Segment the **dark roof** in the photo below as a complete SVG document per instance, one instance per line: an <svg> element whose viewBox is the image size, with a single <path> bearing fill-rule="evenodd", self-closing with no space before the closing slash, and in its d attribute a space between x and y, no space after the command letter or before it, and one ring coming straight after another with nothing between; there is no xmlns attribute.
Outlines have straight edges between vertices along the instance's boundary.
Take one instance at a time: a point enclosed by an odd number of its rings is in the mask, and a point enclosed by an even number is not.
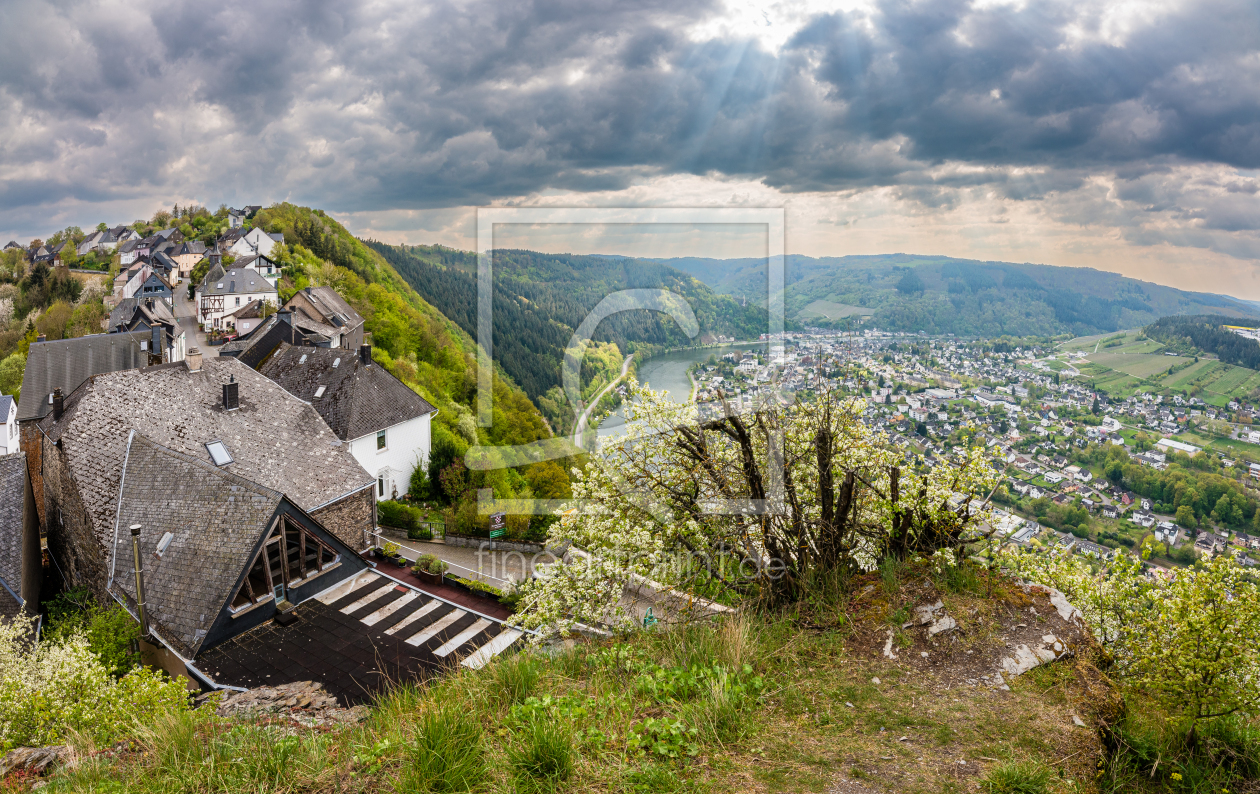
<svg viewBox="0 0 1260 794"><path fill-rule="evenodd" d="M239 268L235 265L229 265L225 268L222 264L216 264L207 274L198 290L199 295L241 294L265 292L277 292L276 287L255 270Z"/></svg>
<svg viewBox="0 0 1260 794"><path fill-rule="evenodd" d="M4 250L7 250L11 248L23 248L15 241L11 240L4 246Z"/></svg>
<svg viewBox="0 0 1260 794"><path fill-rule="evenodd" d="M210 461L205 443L222 440L235 461L227 466L230 472L283 493L307 513L374 483L313 408L288 394L271 381L231 357L206 358L200 370L190 373L185 361L101 375L86 382L68 398L61 421L46 416L40 426L53 442L59 441L100 542L108 545L112 538L114 511L130 430L140 430L155 443L202 460ZM222 408L222 387L232 376L238 384L240 408L229 411Z"/></svg>
<svg viewBox="0 0 1260 794"><path fill-rule="evenodd" d="M284 343L259 371L280 384L286 391L312 404L341 440L352 440L435 411L434 407L378 364L363 365L356 351L332 348L295 347ZM314 396L320 386L326 387L321 396Z"/></svg>
<svg viewBox="0 0 1260 794"><path fill-rule="evenodd" d="M343 333L357 327L363 323L363 319L332 287L322 286L320 287L308 287L302 290L302 295L319 311L320 316L310 318L338 328ZM303 315L308 313L306 307L302 306L300 311ZM291 302L290 307L297 310L299 305Z"/></svg>
<svg viewBox="0 0 1260 794"><path fill-rule="evenodd" d="M202 460L169 450L136 433L127 446L125 467L112 542L111 570L114 588L135 599L134 577L125 574L133 569L129 526L139 523L143 528L139 543L144 569L147 614L159 634L189 659L197 653L204 638L230 598L281 501L281 494ZM154 552L167 531L174 535L161 557Z"/></svg>
<svg viewBox="0 0 1260 794"><path fill-rule="evenodd" d="M174 261L168 253L159 251L153 255L152 259L155 265L159 265L163 268L169 271L178 268L178 264Z"/></svg>
<svg viewBox="0 0 1260 794"><path fill-rule="evenodd" d="M141 350L140 341L149 339L146 333L98 334L73 339L37 342L30 345L19 404L18 421L42 418L53 410L47 398L59 386L64 395L69 395L91 376L99 374L137 368L147 363L147 354Z"/></svg>
<svg viewBox="0 0 1260 794"><path fill-rule="evenodd" d="M262 314L262 301L257 298L236 309L226 315L239 319L261 318Z"/></svg>
<svg viewBox="0 0 1260 794"><path fill-rule="evenodd" d="M26 470L25 452L18 452L0 457L0 578L9 592L16 596L20 594L22 582L22 544L24 517ZM0 591L0 597L8 595Z"/></svg>
<svg viewBox="0 0 1260 794"><path fill-rule="evenodd" d="M12 396L0 394L0 421L7 420L10 412L10 409L14 402L14 400Z"/></svg>
<svg viewBox="0 0 1260 794"><path fill-rule="evenodd" d="M162 324L174 327L177 323L172 311L163 299L139 298L123 298L111 311L108 328L112 330L129 325L135 320L137 313L151 327L155 324Z"/></svg>

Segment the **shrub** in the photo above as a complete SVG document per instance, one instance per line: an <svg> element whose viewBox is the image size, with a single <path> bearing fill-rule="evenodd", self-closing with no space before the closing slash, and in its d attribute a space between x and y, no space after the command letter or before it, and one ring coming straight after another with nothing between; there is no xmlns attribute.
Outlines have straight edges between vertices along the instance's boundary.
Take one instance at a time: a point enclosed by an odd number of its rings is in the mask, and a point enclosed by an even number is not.
<svg viewBox="0 0 1260 794"><path fill-rule="evenodd" d="M138 723L150 721L159 714L189 709L188 692L182 683L168 679L163 673L137 667L117 681L93 651L82 633L44 640L30 649L27 639L31 628L31 620L19 617L0 623L0 751L17 746L41 746L63 742L73 731L85 734L101 745L131 734Z"/></svg>
<svg viewBox="0 0 1260 794"><path fill-rule="evenodd" d="M413 527L408 530L408 538L412 540L423 540L425 541L432 540L433 534L430 530L426 528Z"/></svg>
<svg viewBox="0 0 1260 794"><path fill-rule="evenodd" d="M48 623L43 632L43 639L53 641L68 640L75 635L81 635L86 639L88 648L97 657L108 672L117 679L124 676L140 663L139 655L132 651L132 643L140 637L139 624L126 612L116 605L104 607L99 604L86 587L77 587L58 595L47 604Z"/></svg>
<svg viewBox="0 0 1260 794"><path fill-rule="evenodd" d="M445 574L450 566L444 561L432 554L422 554L417 559L414 568L417 572L422 571L440 575Z"/></svg>
<svg viewBox="0 0 1260 794"><path fill-rule="evenodd" d="M482 742L482 728L478 722L468 718L463 708L453 704L445 704L423 712L418 721L418 735L407 751L405 763L396 783L398 792L462 792L471 790L482 782L486 772Z"/></svg>

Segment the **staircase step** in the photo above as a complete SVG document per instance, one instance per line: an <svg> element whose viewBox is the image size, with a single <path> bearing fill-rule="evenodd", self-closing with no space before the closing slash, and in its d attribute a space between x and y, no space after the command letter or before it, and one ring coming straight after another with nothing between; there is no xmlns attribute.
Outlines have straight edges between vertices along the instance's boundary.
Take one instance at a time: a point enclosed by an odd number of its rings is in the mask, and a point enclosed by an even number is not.
<svg viewBox="0 0 1260 794"><path fill-rule="evenodd" d="M421 632L405 640L407 644L417 646L421 645L436 636L443 630L467 614L464 610L459 609L455 609Z"/></svg>
<svg viewBox="0 0 1260 794"><path fill-rule="evenodd" d="M440 657L445 657L457 648L472 639L477 635L490 626L492 622L486 618L481 618L472 625L450 639L445 643L434 651L434 655Z"/></svg>
<svg viewBox="0 0 1260 794"><path fill-rule="evenodd" d="M505 628L502 632L483 645L461 662L462 665L473 669L479 669L487 664L494 656L499 655L524 634L518 629Z"/></svg>
<svg viewBox="0 0 1260 794"><path fill-rule="evenodd" d="M431 612L440 607L445 606L445 603L436 599L433 599L394 626L384 631L388 635L394 635L404 628L427 615Z"/></svg>

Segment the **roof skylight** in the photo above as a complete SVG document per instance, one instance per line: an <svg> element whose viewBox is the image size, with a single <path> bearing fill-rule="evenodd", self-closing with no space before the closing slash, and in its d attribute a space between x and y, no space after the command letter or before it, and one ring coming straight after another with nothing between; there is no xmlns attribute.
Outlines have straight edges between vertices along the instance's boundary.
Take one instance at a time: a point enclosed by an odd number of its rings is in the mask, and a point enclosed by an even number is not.
<svg viewBox="0 0 1260 794"><path fill-rule="evenodd" d="M206 447L213 461L216 466L223 466L232 463L233 459L226 447L221 441L207 442Z"/></svg>
<svg viewBox="0 0 1260 794"><path fill-rule="evenodd" d="M299 360L299 364L303 364L306 362L307 358L307 354L302 354Z"/></svg>
<svg viewBox="0 0 1260 794"><path fill-rule="evenodd" d="M340 356L333 361L332 368L337 368L339 365L341 360Z"/></svg>
<svg viewBox="0 0 1260 794"><path fill-rule="evenodd" d="M316 390L313 397L317 398L321 397L324 393L327 387L321 384Z"/></svg>
<svg viewBox="0 0 1260 794"><path fill-rule="evenodd" d="M168 531L169 532L164 533L158 544L155 552L158 557L162 557L170 545L173 539L173 533Z"/></svg>

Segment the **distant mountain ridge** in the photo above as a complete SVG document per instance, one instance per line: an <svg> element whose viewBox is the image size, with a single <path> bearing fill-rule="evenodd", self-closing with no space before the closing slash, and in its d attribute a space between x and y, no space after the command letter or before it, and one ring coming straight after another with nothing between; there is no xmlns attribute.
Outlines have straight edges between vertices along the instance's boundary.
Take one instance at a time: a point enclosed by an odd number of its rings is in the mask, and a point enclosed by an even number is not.
<svg viewBox="0 0 1260 794"><path fill-rule="evenodd" d="M1249 319L1260 318L1260 304L1218 294L1190 292L1093 269L897 253L815 258L796 254L785 257L784 300L786 317L822 327L850 327L853 314L869 314L869 323L883 329L986 336L1070 333L1084 335L1142 326L1164 316L1187 314L1227 314ZM764 305L768 291L765 259L681 257L655 260L691 274L718 292Z"/></svg>

